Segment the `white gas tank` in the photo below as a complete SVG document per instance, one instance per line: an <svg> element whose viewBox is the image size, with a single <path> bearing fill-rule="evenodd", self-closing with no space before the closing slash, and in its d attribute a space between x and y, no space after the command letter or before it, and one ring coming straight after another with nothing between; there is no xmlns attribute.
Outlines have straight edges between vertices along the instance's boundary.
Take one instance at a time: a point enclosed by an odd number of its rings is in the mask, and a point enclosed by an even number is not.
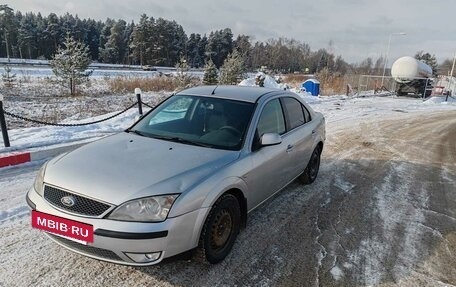
<svg viewBox="0 0 456 287"><path fill-rule="evenodd" d="M432 77L432 68L426 64L414 58L409 56L405 56L398 59L393 63L391 70L391 74L395 81L402 83L408 83L412 81L416 78L427 78Z"/></svg>

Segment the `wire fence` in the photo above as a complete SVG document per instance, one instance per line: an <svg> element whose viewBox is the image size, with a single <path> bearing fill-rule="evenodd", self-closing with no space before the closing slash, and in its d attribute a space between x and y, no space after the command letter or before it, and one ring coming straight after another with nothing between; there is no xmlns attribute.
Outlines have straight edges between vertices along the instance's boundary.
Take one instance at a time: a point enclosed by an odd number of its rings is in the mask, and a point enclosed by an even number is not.
<svg viewBox="0 0 456 287"><path fill-rule="evenodd" d="M42 120L38 119L34 119L19 115L4 109L3 104L2 98L0 98L0 122L2 133L4 143L5 147L10 147L9 137L8 135L6 122L5 115L9 117L36 124L40 125L44 125L64 127L69 127L86 126L96 124L107 121L114 118L119 116L125 113L136 106L138 106L138 110L140 115L142 114L142 105L143 105L153 110L154 106L148 104L142 101L140 95L136 95L138 96L138 100L132 103L128 106L122 110L114 114L107 117L89 122L77 123L59 123L49 122Z"/></svg>

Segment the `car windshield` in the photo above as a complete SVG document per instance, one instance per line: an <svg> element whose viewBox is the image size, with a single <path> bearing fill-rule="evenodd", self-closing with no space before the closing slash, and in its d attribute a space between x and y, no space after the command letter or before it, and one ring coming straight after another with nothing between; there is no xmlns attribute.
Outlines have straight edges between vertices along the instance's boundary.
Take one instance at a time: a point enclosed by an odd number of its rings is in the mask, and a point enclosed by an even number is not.
<svg viewBox="0 0 456 287"><path fill-rule="evenodd" d="M144 136L183 143L222 149L237 150L241 148L253 110L254 104L246 102L218 98L197 96L181 95L176 95L168 99L136 124L130 131L138 134Z"/></svg>

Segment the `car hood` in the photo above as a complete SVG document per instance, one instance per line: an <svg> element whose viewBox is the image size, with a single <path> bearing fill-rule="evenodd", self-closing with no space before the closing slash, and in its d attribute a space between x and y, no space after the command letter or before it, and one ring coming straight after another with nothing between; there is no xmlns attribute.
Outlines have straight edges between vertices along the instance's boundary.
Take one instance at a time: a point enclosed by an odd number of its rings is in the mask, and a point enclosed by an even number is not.
<svg viewBox="0 0 456 287"><path fill-rule="evenodd" d="M117 205L132 199L154 195L176 193L181 193L239 157L239 152L208 148L150 138L124 132L100 140L86 145L50 161L47 166L44 179L45 183L76 193Z"/></svg>

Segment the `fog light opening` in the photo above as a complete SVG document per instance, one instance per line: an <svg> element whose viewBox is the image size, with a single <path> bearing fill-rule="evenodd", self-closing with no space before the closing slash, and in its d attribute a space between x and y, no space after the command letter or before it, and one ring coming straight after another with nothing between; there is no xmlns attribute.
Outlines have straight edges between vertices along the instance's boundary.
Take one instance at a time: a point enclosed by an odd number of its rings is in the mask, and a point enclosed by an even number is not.
<svg viewBox="0 0 456 287"><path fill-rule="evenodd" d="M157 260L160 256L160 252L157 252L153 253L149 253L145 254L146 258L153 261Z"/></svg>
<svg viewBox="0 0 456 287"><path fill-rule="evenodd" d="M126 256L127 256L132 260L137 263L148 263L153 262L159 259L161 255L161 252L141 253L132 253L124 252Z"/></svg>

